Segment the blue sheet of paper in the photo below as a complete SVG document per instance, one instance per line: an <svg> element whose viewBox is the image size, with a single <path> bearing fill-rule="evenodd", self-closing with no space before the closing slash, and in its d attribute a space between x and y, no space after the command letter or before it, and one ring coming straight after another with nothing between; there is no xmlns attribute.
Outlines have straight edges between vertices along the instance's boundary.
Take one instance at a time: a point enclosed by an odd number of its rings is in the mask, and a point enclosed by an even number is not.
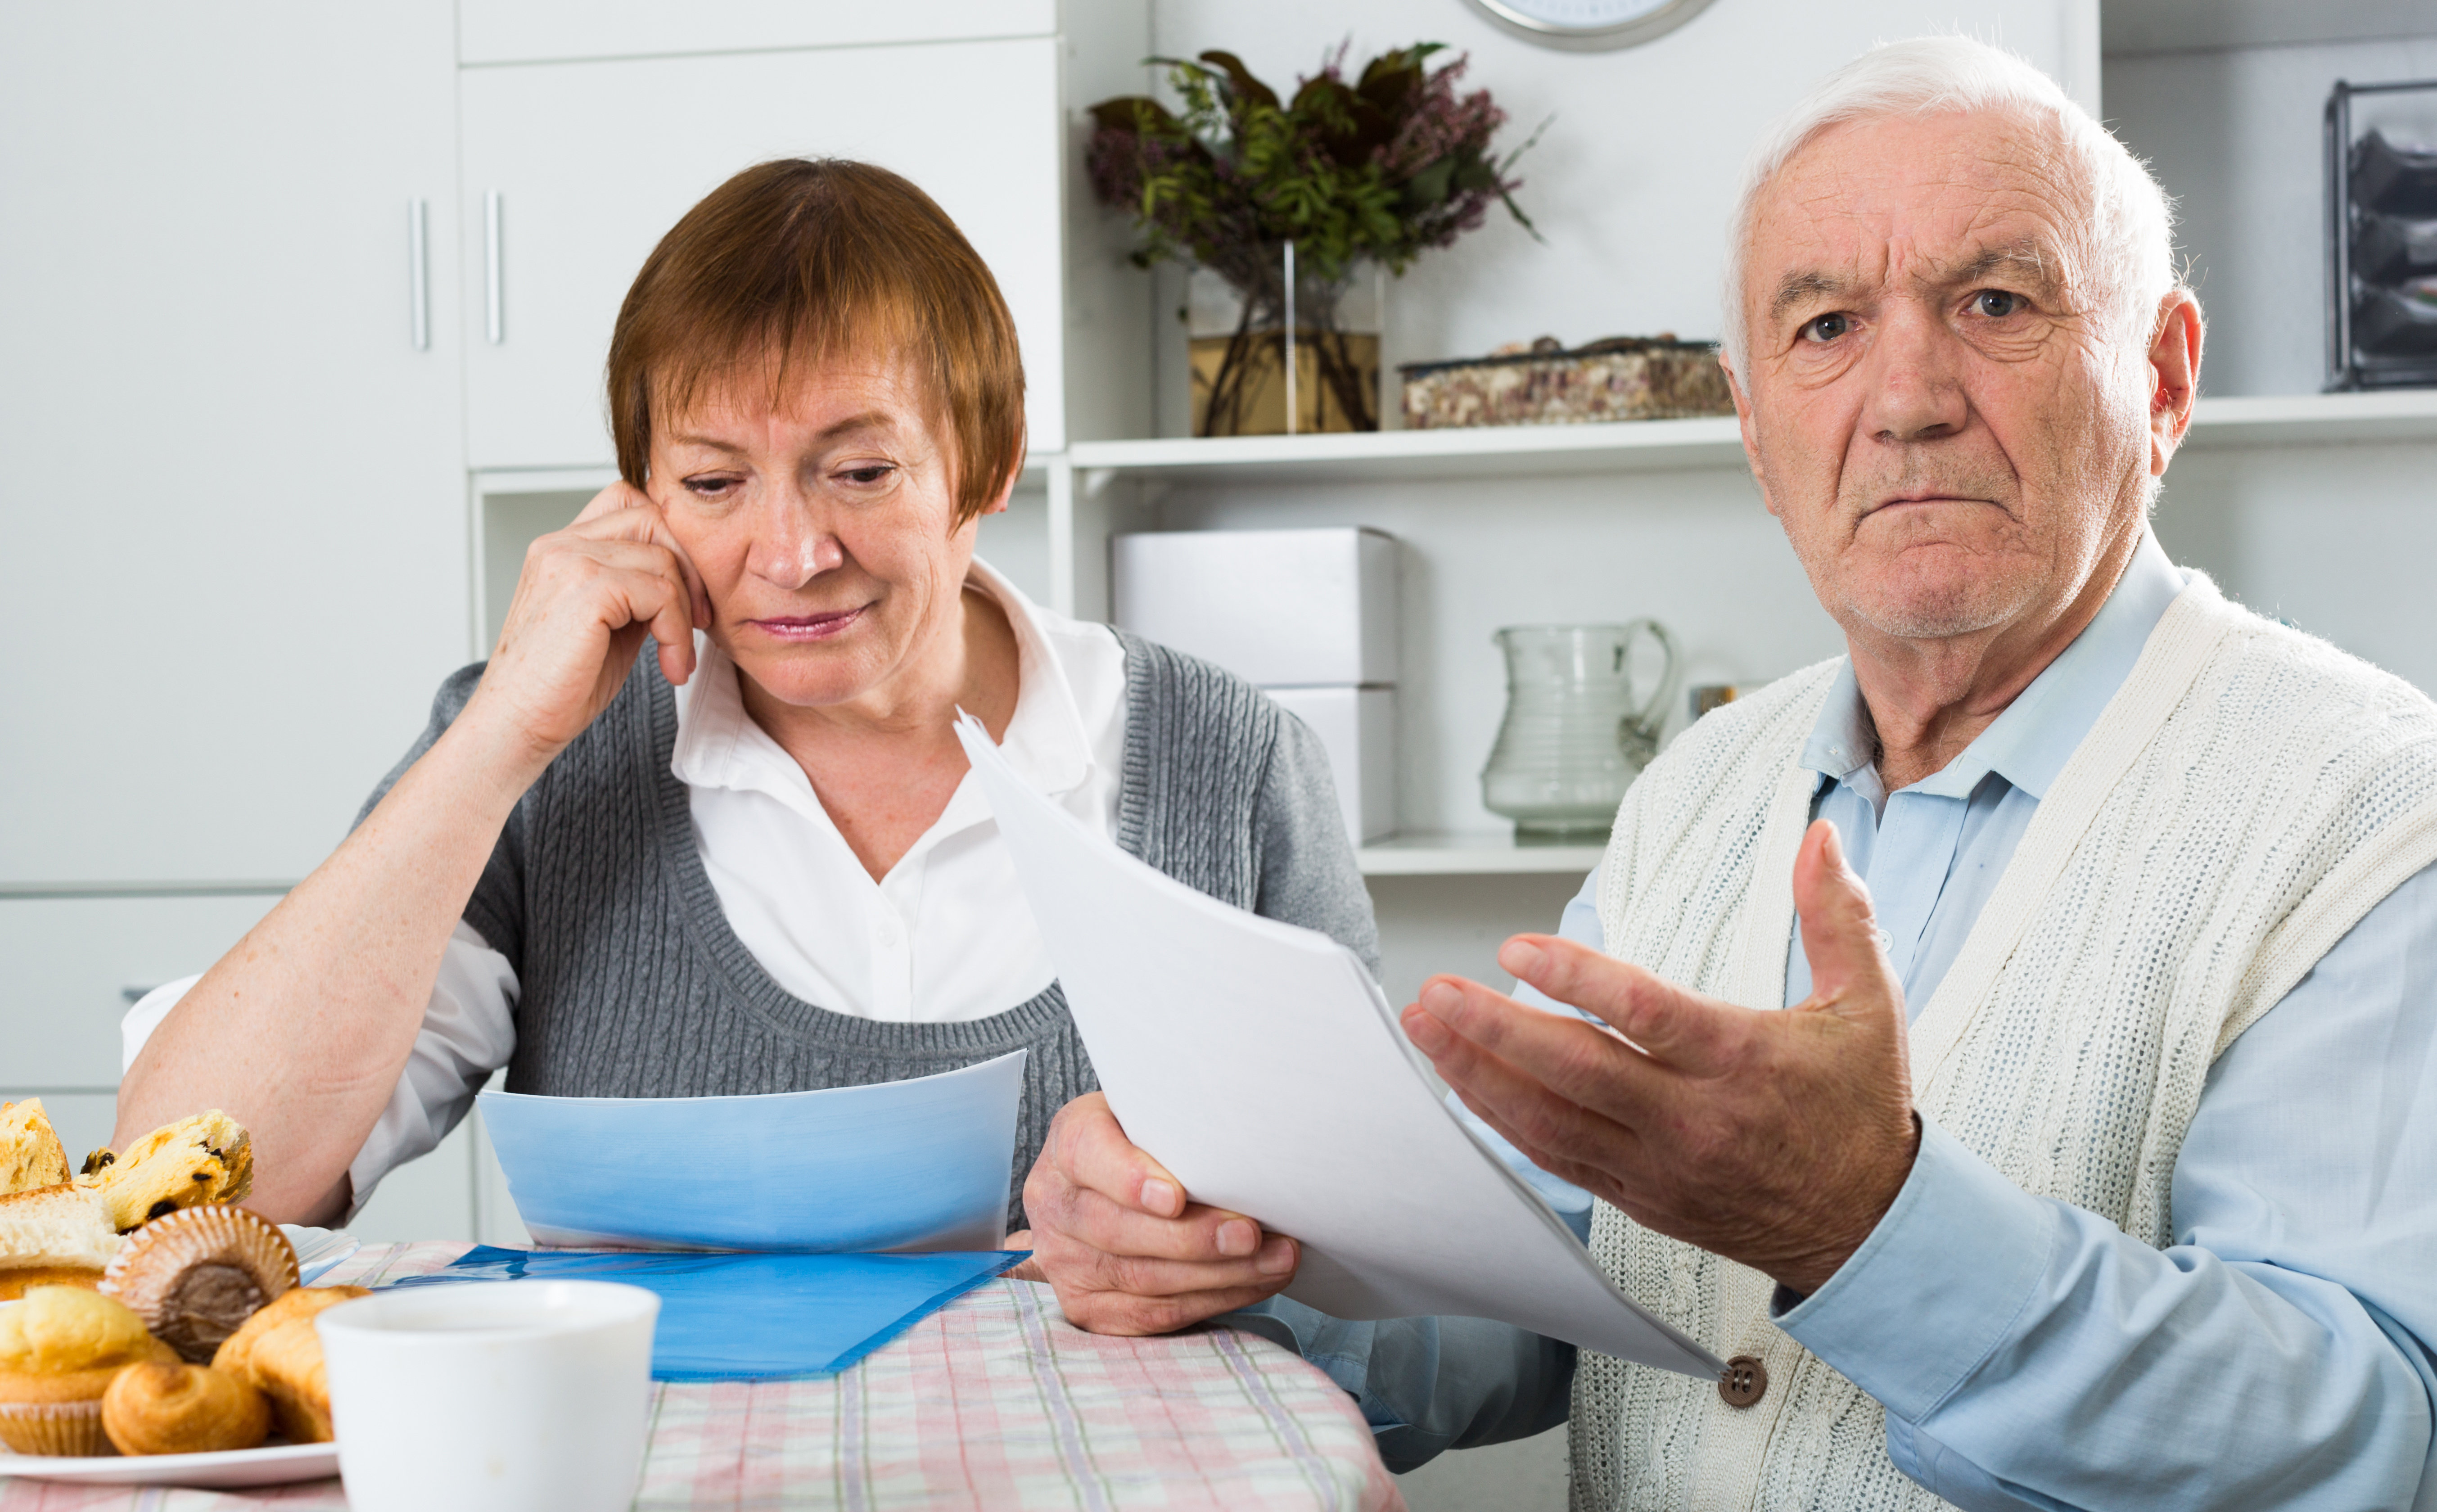
<svg viewBox="0 0 2437 1512"><path fill-rule="evenodd" d="M394 1286L414 1287L479 1281L586 1278L642 1286L663 1299L653 1347L653 1376L663 1380L767 1380L821 1376L844 1370L925 1316L1022 1260L1028 1252L939 1253L910 1255L711 1254L535 1252L481 1246L437 1273L400 1279Z"/></svg>
<svg viewBox="0 0 2437 1512"><path fill-rule="evenodd" d="M953 1071L908 1081L771 1095L671 1099L576 1098L483 1092L479 1106L520 1216L537 1242L562 1247L844 1252L984 1251L1004 1241L1024 1051Z"/></svg>

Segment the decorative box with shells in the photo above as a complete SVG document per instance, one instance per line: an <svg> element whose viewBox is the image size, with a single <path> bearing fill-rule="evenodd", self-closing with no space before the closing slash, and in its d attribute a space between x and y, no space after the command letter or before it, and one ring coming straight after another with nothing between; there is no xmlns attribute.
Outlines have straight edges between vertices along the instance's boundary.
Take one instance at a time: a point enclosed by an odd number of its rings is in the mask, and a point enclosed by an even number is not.
<svg viewBox="0 0 2437 1512"><path fill-rule="evenodd" d="M1731 395L1713 343L1683 342L1664 332L1657 338L1612 337L1569 350L1552 337L1498 350L1488 357L1403 365L1402 415L1406 429L1581 423L1732 414Z"/></svg>

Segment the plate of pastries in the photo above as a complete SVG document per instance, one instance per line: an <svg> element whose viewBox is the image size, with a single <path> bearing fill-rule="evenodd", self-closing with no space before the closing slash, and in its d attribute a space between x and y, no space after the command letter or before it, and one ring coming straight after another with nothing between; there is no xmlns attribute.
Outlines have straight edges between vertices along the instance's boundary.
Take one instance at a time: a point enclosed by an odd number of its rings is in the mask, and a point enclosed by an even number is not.
<svg viewBox="0 0 2437 1512"><path fill-rule="evenodd" d="M38 1099L0 1104L0 1475L94 1483L237 1487L324 1478L337 1473L325 1375L314 1315L367 1291L305 1284L354 1248L345 1236L284 1229L237 1204L250 1193L254 1168L247 1131L216 1110L159 1129L122 1151L97 1150L75 1170Z"/></svg>

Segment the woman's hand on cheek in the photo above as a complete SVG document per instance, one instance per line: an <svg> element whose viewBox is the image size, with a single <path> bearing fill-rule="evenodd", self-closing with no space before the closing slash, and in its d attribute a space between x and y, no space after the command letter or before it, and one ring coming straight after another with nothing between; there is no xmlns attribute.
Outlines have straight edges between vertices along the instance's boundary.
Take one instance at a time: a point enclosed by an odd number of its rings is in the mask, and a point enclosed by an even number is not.
<svg viewBox="0 0 2437 1512"><path fill-rule="evenodd" d="M601 491L569 528L541 537L529 549L499 642L467 713L515 743L526 761L544 765L614 699L646 637L658 642L661 670L673 684L687 681L696 663L693 632L710 624L711 608L700 577L657 507L645 494L622 482Z"/></svg>

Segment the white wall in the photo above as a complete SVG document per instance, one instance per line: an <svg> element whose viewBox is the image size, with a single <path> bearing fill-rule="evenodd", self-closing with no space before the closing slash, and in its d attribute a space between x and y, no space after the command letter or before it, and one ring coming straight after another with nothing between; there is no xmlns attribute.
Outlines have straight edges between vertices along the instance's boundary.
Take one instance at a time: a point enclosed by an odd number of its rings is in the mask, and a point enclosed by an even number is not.
<svg viewBox="0 0 2437 1512"><path fill-rule="evenodd" d="M2428 690L2437 690L2437 611L2427 584L2437 552L2437 444L2412 444L2228 449L2183 456L2171 467L2155 520L2160 539L2177 561L2209 571L2233 598L2321 636Z"/></svg>
<svg viewBox="0 0 2437 1512"><path fill-rule="evenodd" d="M2202 381L2204 393L2229 396L2316 393L2325 379L2325 251L2322 119L2333 83L2437 78L2437 7L2423 7L2419 37L2110 54L2104 73L2104 115L2179 202L2179 244L2208 318ZM2437 117L2437 101L2428 101L2420 114Z"/></svg>
<svg viewBox="0 0 2437 1512"><path fill-rule="evenodd" d="M1212 46L1237 52L1257 75L1285 91L1349 35L1354 65L1383 49L1433 39L1470 55L1469 86L1488 88L1512 117L1500 142L1518 146L1538 123L1553 118L1547 133L1517 168L1527 182L1517 198L1545 238L1537 242L1498 209L1487 223L1389 287L1385 360L1394 363L1481 354L1503 343L1552 334L1571 343L1610 335L1673 331L1686 338L1714 338L1718 330L1717 275L1724 224L1751 136L1818 78L1873 43L1937 30L1965 32L2009 45L2060 77L2086 72L2097 47L2089 0L1717 0L1679 29L1639 48L1571 54L1538 47L1498 29L1457 0L1153 0L1153 42L1159 54L1188 57ZM1163 361L1163 414L1172 431L1183 431L1172 361Z"/></svg>

